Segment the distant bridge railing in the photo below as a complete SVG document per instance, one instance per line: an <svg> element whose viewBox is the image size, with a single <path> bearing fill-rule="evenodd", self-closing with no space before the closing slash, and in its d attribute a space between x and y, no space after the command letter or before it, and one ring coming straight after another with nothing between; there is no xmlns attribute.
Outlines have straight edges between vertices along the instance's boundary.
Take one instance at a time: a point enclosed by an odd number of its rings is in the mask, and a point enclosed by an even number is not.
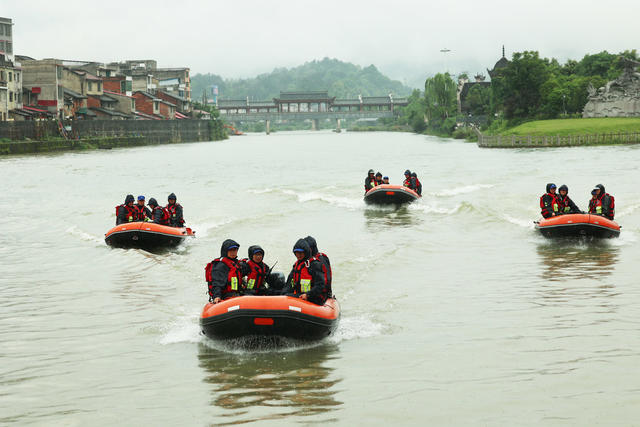
<svg viewBox="0 0 640 427"><path fill-rule="evenodd" d="M274 112L236 113L221 113L220 118L224 120L241 122L256 121L264 121L268 120L272 121L285 120L306 120L343 119L359 119L382 118L391 118L399 113L391 111L359 111L355 112L343 111L328 112Z"/></svg>

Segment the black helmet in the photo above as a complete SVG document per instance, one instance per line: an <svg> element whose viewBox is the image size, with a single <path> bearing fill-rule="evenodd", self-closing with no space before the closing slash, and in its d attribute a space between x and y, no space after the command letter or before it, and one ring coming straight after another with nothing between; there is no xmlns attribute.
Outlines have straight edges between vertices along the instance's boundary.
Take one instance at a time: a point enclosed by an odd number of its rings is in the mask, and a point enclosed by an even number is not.
<svg viewBox="0 0 640 427"><path fill-rule="evenodd" d="M553 183L548 183L546 186L546 192L549 193L551 188L556 188L556 185Z"/></svg>
<svg viewBox="0 0 640 427"><path fill-rule="evenodd" d="M254 254L258 253L262 253L264 256L264 250L258 245L253 245L248 248L248 255L250 259L252 258Z"/></svg>
<svg viewBox="0 0 640 427"><path fill-rule="evenodd" d="M126 196L125 200L125 204L129 203L130 202L134 202L135 200L134 196L131 194L130 194Z"/></svg>
<svg viewBox="0 0 640 427"><path fill-rule="evenodd" d="M148 205L152 207L158 206L158 204L155 198L150 198L148 202Z"/></svg>
<svg viewBox="0 0 640 427"><path fill-rule="evenodd" d="M380 173L379 171L374 175L377 177L382 177L381 171Z"/></svg>
<svg viewBox="0 0 640 427"><path fill-rule="evenodd" d="M405 176L409 176L411 175L411 171L407 169L404 173Z"/></svg>
<svg viewBox="0 0 640 427"><path fill-rule="evenodd" d="M177 200L177 198L175 194L176 193L172 193L168 196L168 200Z"/></svg>
<svg viewBox="0 0 640 427"><path fill-rule="evenodd" d="M368 174L374 174L375 173L373 169L370 169L368 172Z"/></svg>
<svg viewBox="0 0 640 427"><path fill-rule="evenodd" d="M568 186L563 184L564 185L562 185L558 188L558 192L563 191L563 190L567 192L568 195Z"/></svg>
<svg viewBox="0 0 640 427"><path fill-rule="evenodd" d="M600 194L605 194L605 189L604 185L600 184L596 185L595 187L600 189Z"/></svg>
<svg viewBox="0 0 640 427"><path fill-rule="evenodd" d="M411 177L417 178L417 174L416 172L412 172L411 175Z"/></svg>

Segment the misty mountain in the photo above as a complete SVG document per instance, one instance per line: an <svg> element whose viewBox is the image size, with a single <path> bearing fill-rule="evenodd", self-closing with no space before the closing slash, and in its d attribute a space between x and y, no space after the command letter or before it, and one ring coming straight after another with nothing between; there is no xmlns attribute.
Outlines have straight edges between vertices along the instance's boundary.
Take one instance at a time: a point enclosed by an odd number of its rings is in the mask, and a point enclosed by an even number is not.
<svg viewBox="0 0 640 427"><path fill-rule="evenodd" d="M412 89L395 80L391 79L384 75L373 65L363 67L334 59L325 58L321 61L315 60L293 68L276 68L270 73L261 74L254 78L242 79L225 79L218 75L212 74L196 74L191 77L192 99L201 101L204 88L208 88L208 97L212 96L210 86L217 85L220 99L243 99L247 97L254 100L269 100L279 95L280 91L307 91L328 90L330 95L339 98L354 98L360 94L364 96L379 96L391 93L397 96L408 96Z"/></svg>

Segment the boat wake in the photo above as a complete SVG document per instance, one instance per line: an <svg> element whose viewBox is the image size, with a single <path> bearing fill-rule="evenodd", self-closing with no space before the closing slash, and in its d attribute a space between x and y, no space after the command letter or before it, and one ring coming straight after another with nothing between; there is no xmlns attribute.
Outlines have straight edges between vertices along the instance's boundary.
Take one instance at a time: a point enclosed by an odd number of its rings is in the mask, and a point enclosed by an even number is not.
<svg viewBox="0 0 640 427"><path fill-rule="evenodd" d="M456 187L437 192L429 193L430 195L438 197L449 197L458 195L471 193L477 191L494 187L496 185L490 184L478 184L474 185L468 185Z"/></svg>
<svg viewBox="0 0 640 427"><path fill-rule="evenodd" d="M104 242L104 237L99 237L85 232L81 230L76 226L72 226L66 230L66 234L67 233L73 236L78 237L82 240L87 241L103 244Z"/></svg>

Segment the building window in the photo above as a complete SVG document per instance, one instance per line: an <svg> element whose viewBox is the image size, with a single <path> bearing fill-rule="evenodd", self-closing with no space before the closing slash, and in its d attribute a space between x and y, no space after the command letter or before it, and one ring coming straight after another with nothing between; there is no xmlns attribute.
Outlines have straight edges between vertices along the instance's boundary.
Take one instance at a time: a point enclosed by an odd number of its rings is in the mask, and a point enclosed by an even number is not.
<svg viewBox="0 0 640 427"><path fill-rule="evenodd" d="M11 91L9 91L9 102L13 102L13 92Z"/></svg>
<svg viewBox="0 0 640 427"><path fill-rule="evenodd" d="M12 54L13 53L12 48L12 42L8 41L6 41L6 50L8 54Z"/></svg>
<svg viewBox="0 0 640 427"><path fill-rule="evenodd" d="M4 52L5 50L5 44L4 40L0 40L0 51Z"/></svg>
<svg viewBox="0 0 640 427"><path fill-rule="evenodd" d="M58 95L58 99L62 99L63 97L63 87L61 86L59 86L57 87L58 91L57 89Z"/></svg>
<svg viewBox="0 0 640 427"><path fill-rule="evenodd" d="M134 111L135 111L135 99L131 99L131 110Z"/></svg>
<svg viewBox="0 0 640 427"><path fill-rule="evenodd" d="M90 80L88 83L88 91L92 91L93 89L93 84Z"/></svg>
<svg viewBox="0 0 640 427"><path fill-rule="evenodd" d="M12 72L8 72L8 76L9 82L12 82L13 80L13 74Z"/></svg>
<svg viewBox="0 0 640 427"><path fill-rule="evenodd" d="M98 89L96 90L101 91L102 91L102 83L100 82L98 82Z"/></svg>
<svg viewBox="0 0 640 427"><path fill-rule="evenodd" d="M11 36L12 34L12 28L10 24L5 26L5 33L7 36Z"/></svg>
<svg viewBox="0 0 640 427"><path fill-rule="evenodd" d="M20 82L20 73L16 72L15 74L16 80L16 82Z"/></svg>
<svg viewBox="0 0 640 427"><path fill-rule="evenodd" d="M62 79L62 67L56 67L57 78L60 79Z"/></svg>

